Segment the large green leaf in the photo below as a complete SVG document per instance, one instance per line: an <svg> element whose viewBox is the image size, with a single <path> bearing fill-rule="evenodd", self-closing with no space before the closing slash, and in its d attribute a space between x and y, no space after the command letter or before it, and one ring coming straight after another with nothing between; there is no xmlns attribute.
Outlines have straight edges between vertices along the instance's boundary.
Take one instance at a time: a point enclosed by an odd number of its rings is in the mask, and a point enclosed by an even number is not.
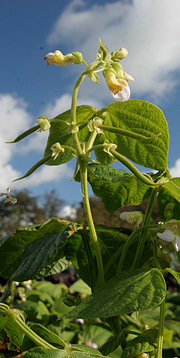
<svg viewBox="0 0 180 358"><path fill-rule="evenodd" d="M89 346L72 345L63 350L54 349L56 350L54 350L42 348L34 348L30 349L27 353L25 351L25 357L28 358L58 358L62 357L65 358L69 358L70 356L73 358L94 358L103 357L99 351Z"/></svg>
<svg viewBox="0 0 180 358"><path fill-rule="evenodd" d="M95 291L92 296L90 296L83 301L80 305L75 308L64 317L69 318L84 318L111 317L130 313L136 311L141 311L150 309L160 304L165 297L166 293L166 285L163 276L159 270L155 269L140 269L138 270L129 270L115 276L103 286Z"/></svg>
<svg viewBox="0 0 180 358"><path fill-rule="evenodd" d="M57 219L53 218L47 221L41 225L31 225L27 226L19 227L14 234L6 237L1 240L0 245L0 257L4 259L0 259L0 275L6 278L10 278L13 273L20 265L22 261L22 252L25 247L29 244L38 239L61 231L67 226L68 222L66 221L61 221Z"/></svg>
<svg viewBox="0 0 180 358"><path fill-rule="evenodd" d="M106 137L110 143L115 143L117 146L117 151L134 162L145 167L161 170L167 166L169 136L167 122L161 110L153 104L139 100L131 100L122 103L120 102L114 102L108 105L102 112L102 117L104 120L104 125L128 130L136 134L139 134L148 137L156 136L161 133L161 135L155 138L148 140L138 140L133 138L104 131L105 135L98 136L96 143L102 143ZM98 159L101 163L105 163L106 159L102 151L98 150L96 153Z"/></svg>
<svg viewBox="0 0 180 358"><path fill-rule="evenodd" d="M40 274L46 276L51 274L54 270L54 266L58 265L59 271L60 272L66 269L70 264L64 256L64 247L67 242L69 237L74 234L74 232L82 228L82 225L76 224L70 224L64 228L63 227L57 232L51 234L47 236L43 236L34 241L25 248L22 257L22 263L14 273L11 277L11 281L25 281L31 278L36 278Z"/></svg>
<svg viewBox="0 0 180 358"><path fill-rule="evenodd" d="M123 170L119 170L105 165L95 164L88 164L88 180L92 187L93 191L96 196L100 197L104 204L107 211L109 212L113 212L122 207L126 205L138 205L143 201L149 198L150 192L149 186L141 182L134 174L127 172Z"/></svg>
<svg viewBox="0 0 180 358"><path fill-rule="evenodd" d="M55 119L59 119L59 123L58 121L51 122L50 134L49 135L47 145L45 150L44 157L52 153L51 146L57 142L58 142L62 145L66 145L72 147L73 145L73 140L72 135L69 134L68 130L69 126L60 121L69 122L70 124L70 110L69 110L55 117ZM77 122L87 121L94 117L97 111L97 110L90 106L87 105L77 106ZM45 164L52 165L59 165L64 163L70 160L74 157L71 151L66 149L63 153L58 156L56 160L51 159ZM78 134L79 138L82 142L87 140L89 136L89 131L86 125L82 125Z"/></svg>

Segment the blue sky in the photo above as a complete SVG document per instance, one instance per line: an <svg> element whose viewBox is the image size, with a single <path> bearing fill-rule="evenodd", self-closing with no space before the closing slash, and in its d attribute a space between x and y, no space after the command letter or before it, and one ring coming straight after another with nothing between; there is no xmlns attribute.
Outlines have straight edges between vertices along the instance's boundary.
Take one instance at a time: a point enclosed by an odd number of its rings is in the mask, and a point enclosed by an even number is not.
<svg viewBox="0 0 180 358"><path fill-rule="evenodd" d="M76 79L83 69L84 65L60 67L52 65L47 68L46 63L43 59L45 54L59 49L65 54L76 50L82 52L85 59L89 62L93 60L99 47L99 36L110 51L124 47L128 49L129 55L123 62L124 70L135 78L135 82L130 83L131 91L131 98L147 100L159 106L163 111L168 122L170 135L169 167L173 176L180 176L180 142L179 138L180 128L179 120L180 106L180 23L179 19L180 7L180 0L133 0L127 1L99 0L40 0L36 1L12 0L3 0L1 4L0 21L1 60L0 103L0 115L1 125L0 138L1 160L0 164L1 180L0 191L5 191L10 184L11 180L23 175L34 163L42 158L47 136L47 133L38 133L18 144L5 144L5 141L12 140L23 131L34 125L38 116L46 114L49 119L70 108L72 89ZM27 188L35 195L56 189L60 197L70 203L78 203L81 199L79 184L71 181L74 162L70 162L62 166L52 167L44 166L28 179L15 183L11 186L12 190ZM100 83L96 84L86 79L79 93L78 104L90 104L99 109L113 100L102 77Z"/></svg>

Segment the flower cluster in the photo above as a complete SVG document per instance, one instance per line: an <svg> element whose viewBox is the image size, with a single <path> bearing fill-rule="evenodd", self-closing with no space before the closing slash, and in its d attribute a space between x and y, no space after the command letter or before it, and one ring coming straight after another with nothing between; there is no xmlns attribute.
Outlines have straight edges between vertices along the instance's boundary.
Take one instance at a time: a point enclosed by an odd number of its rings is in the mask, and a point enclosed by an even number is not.
<svg viewBox="0 0 180 358"><path fill-rule="evenodd" d="M45 55L44 59L47 60L47 66L54 64L58 66L62 66L70 64L79 64L83 61L87 66L87 74L92 80L96 82L99 80L96 69L100 66L102 71L109 89L114 99L121 102L126 101L130 98L130 89L127 81L134 81L133 77L125 72L122 66L119 62L128 55L128 51L124 48L113 51L110 55L108 48L102 44L100 39L100 47L97 53L96 60L95 62L88 66L86 62L84 61L81 53L77 51L71 53L64 56L61 51L57 50L54 53L50 52Z"/></svg>

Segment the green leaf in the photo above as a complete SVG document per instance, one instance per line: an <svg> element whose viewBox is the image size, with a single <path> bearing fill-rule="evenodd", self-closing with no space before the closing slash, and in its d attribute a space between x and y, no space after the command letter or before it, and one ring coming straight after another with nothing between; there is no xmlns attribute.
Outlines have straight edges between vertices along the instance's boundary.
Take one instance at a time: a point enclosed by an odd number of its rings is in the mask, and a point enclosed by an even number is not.
<svg viewBox="0 0 180 358"><path fill-rule="evenodd" d="M25 281L29 279L39 277L39 272L46 276L51 274L54 266L58 264L60 272L66 269L70 264L64 256L64 247L67 242L69 238L75 231L81 229L82 225L75 224L71 224L65 227L62 226L58 232L51 234L47 236L43 236L34 241L25 248L22 257L22 263L14 273L11 277L11 281Z"/></svg>
<svg viewBox="0 0 180 358"><path fill-rule="evenodd" d="M143 201L149 198L150 192L149 186L141 182L134 174L127 172L123 170L119 170L105 165L95 164L88 164L88 180L92 187L93 191L96 196L100 197L104 204L107 211L109 212L113 212L122 207L126 205L138 205Z"/></svg>
<svg viewBox="0 0 180 358"><path fill-rule="evenodd" d="M55 350L40 348L34 348L30 349L27 353L25 351L25 357L28 358L57 358L61 357L65 358L69 358L70 355L73 358L94 358L103 357L99 351L89 346L72 345L69 347L67 347L67 350L61 350L55 349Z"/></svg>
<svg viewBox="0 0 180 358"><path fill-rule="evenodd" d="M97 138L96 144L101 143L106 139L111 143L115 143L117 146L117 151L134 162L143 166L146 167L160 170L167 167L168 151L169 136L167 122L161 110L153 104L139 100L131 100L122 103L120 102L113 102L106 107L102 113L102 117L104 121L104 125L128 130L128 131L148 137L152 137L162 133L160 136L149 140L143 141L125 136L112 133L106 131L105 134ZM99 150L96 153L98 160L103 164L105 164L104 157L104 153Z"/></svg>
<svg viewBox="0 0 180 358"><path fill-rule="evenodd" d="M156 348L156 344L158 331L156 330L148 330L144 333L133 339L129 342L128 343L122 354L121 358L133 358L138 356L138 354L142 354L141 353L154 351Z"/></svg>
<svg viewBox="0 0 180 358"><path fill-rule="evenodd" d="M66 221L61 221L57 219L53 218L47 221L41 225L31 225L27 226L19 227L15 233L2 239L0 245L0 256L4 259L0 261L0 276L7 278L10 278L14 271L21 265L22 261L22 252L25 247L29 244L38 239L49 235L55 233L62 231L67 225L69 223Z"/></svg>
<svg viewBox="0 0 180 358"><path fill-rule="evenodd" d="M141 311L153 308L160 304L166 296L166 285L163 276L159 270L155 269L147 270L143 269L137 270L129 270L115 276L94 292L93 295L87 298L78 306L66 315L65 318L86 318L109 317L127 314L137 311Z"/></svg>
<svg viewBox="0 0 180 358"><path fill-rule="evenodd" d="M11 350L16 351L16 347L19 351L20 350L23 339L24 334L22 332L16 325L15 327L14 321L10 318L12 317L5 316L7 315L2 313L4 312L1 312L0 315L0 340L3 333L4 331L5 333L9 340L8 346L8 350ZM22 312L19 312L20 317L23 318ZM18 314L18 310L16 310L16 314Z"/></svg>
<svg viewBox="0 0 180 358"><path fill-rule="evenodd" d="M55 119L59 119L60 121L51 121L51 126L47 144L44 155L45 156L52 154L51 146L57 142L58 142L62 145L66 145L72 148L73 144L73 140L72 135L69 134L68 130L69 126L61 121L70 123L70 110L69 110L55 117ZM95 116L97 111L92 107L87 105L77 106L77 122L86 121L90 120ZM59 165L71 160L74 156L70 150L65 149L64 153L59 155L56 160L51 159L45 164L52 165ZM80 141L85 142L89 137L89 131L86 125L82 125L78 134Z"/></svg>

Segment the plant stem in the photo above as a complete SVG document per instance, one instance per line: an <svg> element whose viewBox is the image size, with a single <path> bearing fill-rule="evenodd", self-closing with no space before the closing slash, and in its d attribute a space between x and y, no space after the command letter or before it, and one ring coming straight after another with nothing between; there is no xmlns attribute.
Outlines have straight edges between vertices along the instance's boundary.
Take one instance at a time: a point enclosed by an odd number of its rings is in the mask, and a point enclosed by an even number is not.
<svg viewBox="0 0 180 358"><path fill-rule="evenodd" d="M81 189L83 201L86 217L87 222L94 247L97 263L99 275L99 286L102 286L105 282L104 277L104 273L102 257L96 232L92 216L90 205L88 192L87 175L87 162L86 160L82 160L81 162L80 160L80 165L81 185Z"/></svg>
<svg viewBox="0 0 180 358"><path fill-rule="evenodd" d="M150 190L152 190L151 194L146 211L144 222L144 229L140 239L138 245L135 256L134 261L132 267L133 268L137 265L139 264L142 254L144 248L145 242L146 241L147 229L145 228L149 223L153 208L154 203L156 196L157 190L153 188Z"/></svg>
<svg viewBox="0 0 180 358"><path fill-rule="evenodd" d="M158 335L157 350L157 358L162 358L163 339L164 324L165 312L165 301L164 299L160 306L160 322Z"/></svg>

